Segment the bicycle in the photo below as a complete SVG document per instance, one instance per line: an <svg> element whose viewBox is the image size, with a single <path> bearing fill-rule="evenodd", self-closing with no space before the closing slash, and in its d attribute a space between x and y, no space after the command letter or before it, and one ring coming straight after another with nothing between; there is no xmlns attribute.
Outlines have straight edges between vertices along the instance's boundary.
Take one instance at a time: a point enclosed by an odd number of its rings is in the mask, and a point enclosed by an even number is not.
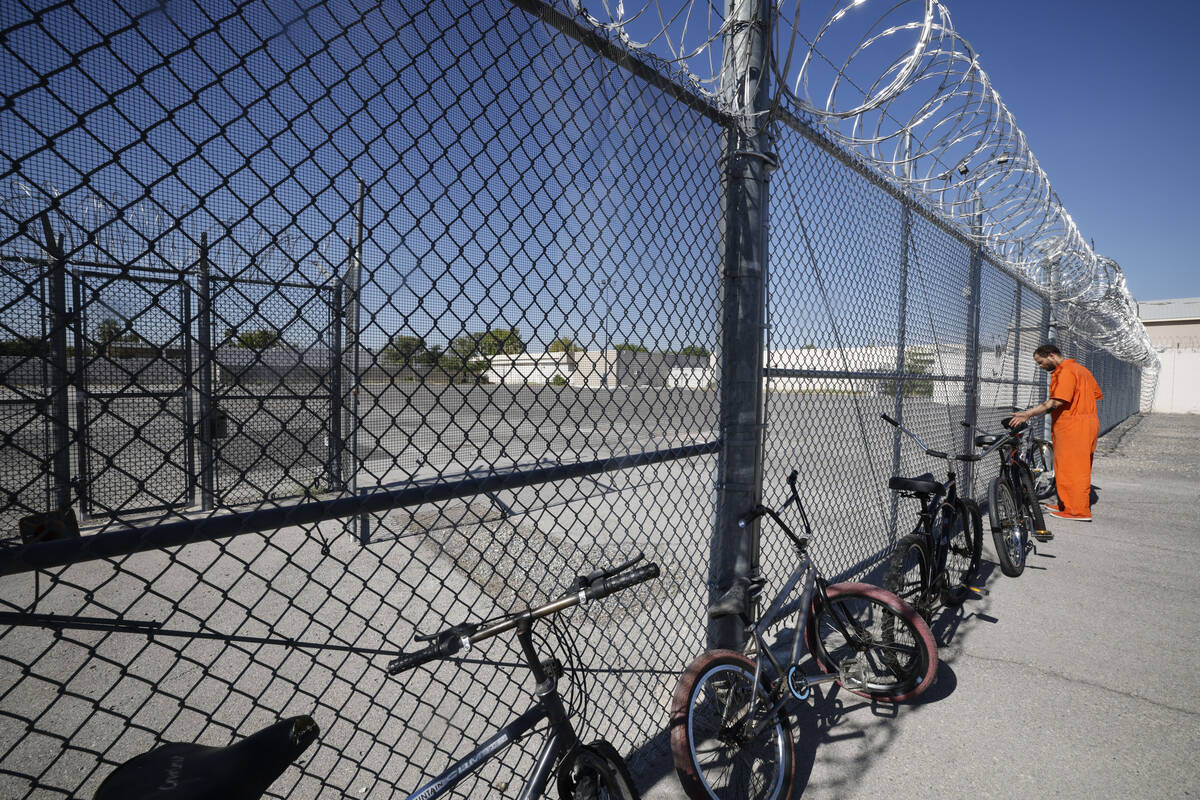
<svg viewBox="0 0 1200 800"><path fill-rule="evenodd" d="M1028 554L1034 546L1030 544L1030 538L1043 542L1050 541L1054 536L1046 527L1036 491L1032 470L1021 451L1028 446L1022 441L1027 428L1026 423L1011 429L1009 416L1002 421L1007 433L999 434L977 434L974 440L977 447L988 448L985 452L998 451L1001 461L999 474L990 481L988 489L989 517L993 539L1001 569L1006 576L1017 577L1023 573Z"/></svg>
<svg viewBox="0 0 1200 800"><path fill-rule="evenodd" d="M760 578L739 578L707 611L712 620L737 613L746 627L748 644L745 652L717 648L699 655L682 674L672 697L671 744L675 767L690 797L726 800L771 800L791 797L795 772L792 735L784 705L790 698L807 701L818 684L835 682L856 695L894 703L918 696L932 683L937 666L937 648L927 624L913 608L885 589L863 583L828 583L817 570L807 547L813 534L799 497L794 470L788 478L792 496L777 512L760 504L738 520L743 528L762 516L770 517L791 540L798 563L761 618L753 622L751 612L766 582ZM764 641L762 633L791 614L797 615L786 669ZM805 525L803 536L796 535L779 514L795 502ZM799 668L802 641L823 673L809 676Z"/></svg>
<svg viewBox="0 0 1200 800"><path fill-rule="evenodd" d="M1023 438L1022 455L1034 478L1035 495L1038 500L1045 500L1056 496L1056 488L1054 476L1054 452L1052 442L1033 435L1030 428L1030 433L1028 437ZM1015 412L1022 410L1016 406L1009 406L1008 409ZM1003 424L1012 418L1006 418Z"/></svg>
<svg viewBox="0 0 1200 800"><path fill-rule="evenodd" d="M915 608L928 621L939 602L948 606L959 606L973 593L981 596L986 591L970 585L978 575L982 545L982 513L973 500L959 496L954 461L978 461L975 455L951 455L928 447L914 433L886 414L880 417L912 438L928 456L947 461L947 479L940 482L930 473L914 478L894 476L889 480L889 488L902 496L918 499L921 506L918 519L912 532L897 540L883 585Z"/></svg>
<svg viewBox="0 0 1200 800"><path fill-rule="evenodd" d="M458 624L436 634L414 636L416 640L433 642L424 649L399 656L390 662L387 673L395 675L435 660L445 659L482 641L515 629L525 662L535 679L534 706L409 796L407 800L428 800L442 795L513 742L517 742L544 720L550 720L546 736L520 797L525 800L542 796L552 773L556 772L559 798L585 800L608 797L635 800L639 797L625 762L609 742L598 740L582 745L558 689L558 679L566 672L558 658L540 659L531 638L534 621L607 596L659 576L659 565L650 563L635 567L642 558L640 553L631 560L612 568L598 570L577 578L570 590L558 599L538 607L477 622Z"/></svg>

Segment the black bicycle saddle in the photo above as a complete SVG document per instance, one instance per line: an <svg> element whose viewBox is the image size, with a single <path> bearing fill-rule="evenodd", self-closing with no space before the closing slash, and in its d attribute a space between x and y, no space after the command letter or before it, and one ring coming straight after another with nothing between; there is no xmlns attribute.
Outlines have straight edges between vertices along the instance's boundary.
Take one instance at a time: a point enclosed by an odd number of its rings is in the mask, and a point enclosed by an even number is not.
<svg viewBox="0 0 1200 800"><path fill-rule="evenodd" d="M932 495L941 487L932 474L927 473L915 478L892 477L889 482L889 488L895 491L910 492L916 494Z"/></svg>
<svg viewBox="0 0 1200 800"><path fill-rule="evenodd" d="M131 759L118 767L104 780L94 796L95 800L200 800L215 798L222 800L258 800L281 774L317 737L320 729L310 716L296 716L278 722L226 747L212 747L191 743L168 743Z"/></svg>
<svg viewBox="0 0 1200 800"><path fill-rule="evenodd" d="M730 615L737 614L744 615L748 613L751 599L759 593L764 585L765 580L760 578L755 580L740 576L734 583L720 598L709 606L708 613L711 620Z"/></svg>

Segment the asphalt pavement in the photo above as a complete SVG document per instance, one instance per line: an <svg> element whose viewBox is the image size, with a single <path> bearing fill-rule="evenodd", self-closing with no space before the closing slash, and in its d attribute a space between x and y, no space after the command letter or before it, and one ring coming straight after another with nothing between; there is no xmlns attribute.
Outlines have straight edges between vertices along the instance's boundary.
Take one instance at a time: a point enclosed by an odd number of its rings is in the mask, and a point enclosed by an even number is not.
<svg viewBox="0 0 1200 800"><path fill-rule="evenodd" d="M1152 415L1130 418L1101 439L1092 476L1096 499L1093 523L1053 521L1054 541L1040 546L1022 577L1008 579L999 570L985 520L983 574L989 595L958 610L943 610L932 626L939 642L941 663L935 685L917 701L899 706L873 705L836 688L793 708L798 783L806 800L870 798L1200 798L1200 444L1200 415ZM685 796L672 770L645 791L646 800L666 800Z"/></svg>

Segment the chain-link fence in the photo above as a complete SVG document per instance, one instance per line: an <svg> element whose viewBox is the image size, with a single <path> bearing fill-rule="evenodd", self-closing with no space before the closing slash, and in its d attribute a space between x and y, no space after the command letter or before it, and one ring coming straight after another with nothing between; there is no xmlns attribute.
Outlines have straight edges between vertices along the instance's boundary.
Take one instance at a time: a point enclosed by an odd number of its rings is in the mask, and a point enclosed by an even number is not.
<svg viewBox="0 0 1200 800"><path fill-rule="evenodd" d="M677 673L703 645L722 443L723 235L731 214L721 194L731 120L663 69L536 2L249 4L5 3L1 28L3 202L0 206L0 400L5 418L0 525L0 795L88 796L115 764L164 740L226 744L285 714L311 713L323 729L318 743L274 788L274 796L385 796L412 790L526 708L529 687L511 640L395 679L383 671L389 657L423 633L555 596L576 573L641 552L663 564L663 578L571 617L567 630L579 652L567 676L582 735L613 739L644 784L666 769L667 703ZM963 447L962 419L994 430L1009 405L1039 401L1046 385L1028 355L1050 332L1053 317L1040 292L993 265L980 250L794 118L775 120L779 168L772 177L762 492L770 503L793 467L817 529L817 555L829 576L869 573L905 524L885 487L889 474L929 469L877 416L898 414L933 446ZM1074 341L1066 349L1097 372L1106 427L1137 411L1137 370ZM535 739L458 786L460 796L516 795L539 743ZM783 548L764 541L763 569L772 572ZM568 653L548 628L546 650Z"/></svg>

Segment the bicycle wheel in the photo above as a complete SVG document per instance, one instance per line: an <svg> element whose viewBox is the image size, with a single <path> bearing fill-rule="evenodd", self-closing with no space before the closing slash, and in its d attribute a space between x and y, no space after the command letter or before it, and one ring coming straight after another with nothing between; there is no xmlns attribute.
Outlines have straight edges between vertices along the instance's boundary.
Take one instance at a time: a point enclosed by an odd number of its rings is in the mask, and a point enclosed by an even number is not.
<svg viewBox="0 0 1200 800"><path fill-rule="evenodd" d="M579 749L569 771L569 780L565 781L562 774L559 778L559 790L560 800L640 800L626 764L614 747L605 740L597 740Z"/></svg>
<svg viewBox="0 0 1200 800"><path fill-rule="evenodd" d="M1043 440L1036 440L1030 450L1030 465L1034 474L1035 500L1047 500L1056 496L1056 485L1054 475L1054 457L1052 444Z"/></svg>
<svg viewBox="0 0 1200 800"><path fill-rule="evenodd" d="M883 586L916 609L923 616L927 616L929 612L928 593L930 581L929 556L925 544L925 537L919 534L910 534L901 538L894 548L888 570L884 577Z"/></svg>
<svg viewBox="0 0 1200 800"><path fill-rule="evenodd" d="M1054 466L1054 458L1053 447L1051 443L1044 440L1036 439L1030 451L1030 460L1032 468L1037 472L1053 472Z"/></svg>
<svg viewBox="0 0 1200 800"><path fill-rule="evenodd" d="M703 654L693 661L679 680L672 700L671 743L675 765L683 786L691 798L716 798L720 800L786 800L792 796L794 772L794 753L790 726L782 710L767 721L761 716L770 710L769 686L754 681L755 663L743 654L729 650L713 650ZM767 722L756 736L750 736L746 729L756 722Z"/></svg>
<svg viewBox="0 0 1200 800"><path fill-rule="evenodd" d="M1048 540L1050 536L1036 492L1032 474L1026 466L1020 464L1017 468L1020 484L1020 497L1018 502L1023 518L1027 523L1026 531L1030 535L1043 541Z"/></svg>
<svg viewBox="0 0 1200 800"><path fill-rule="evenodd" d="M944 604L954 606L961 605L970 594L970 586L977 576L980 562L982 542L981 519L977 506L972 511L973 501L960 500L956 503L953 515L948 520L943 517L943 525L950 524L945 570L945 581L940 594Z"/></svg>
<svg viewBox="0 0 1200 800"><path fill-rule="evenodd" d="M989 485L989 515L993 539L997 556L1002 572L1008 577L1017 577L1024 571L1027 544L1022 526L1020 514L1008 482L1001 475L994 478Z"/></svg>
<svg viewBox="0 0 1200 800"><path fill-rule="evenodd" d="M888 702L896 702L916 697L932 684L937 665L937 647L928 625L912 607L887 590L867 584L847 582L831 585L826 590L827 603L816 593L806 627L807 644L814 658L826 672L840 674L842 687L858 695Z"/></svg>

